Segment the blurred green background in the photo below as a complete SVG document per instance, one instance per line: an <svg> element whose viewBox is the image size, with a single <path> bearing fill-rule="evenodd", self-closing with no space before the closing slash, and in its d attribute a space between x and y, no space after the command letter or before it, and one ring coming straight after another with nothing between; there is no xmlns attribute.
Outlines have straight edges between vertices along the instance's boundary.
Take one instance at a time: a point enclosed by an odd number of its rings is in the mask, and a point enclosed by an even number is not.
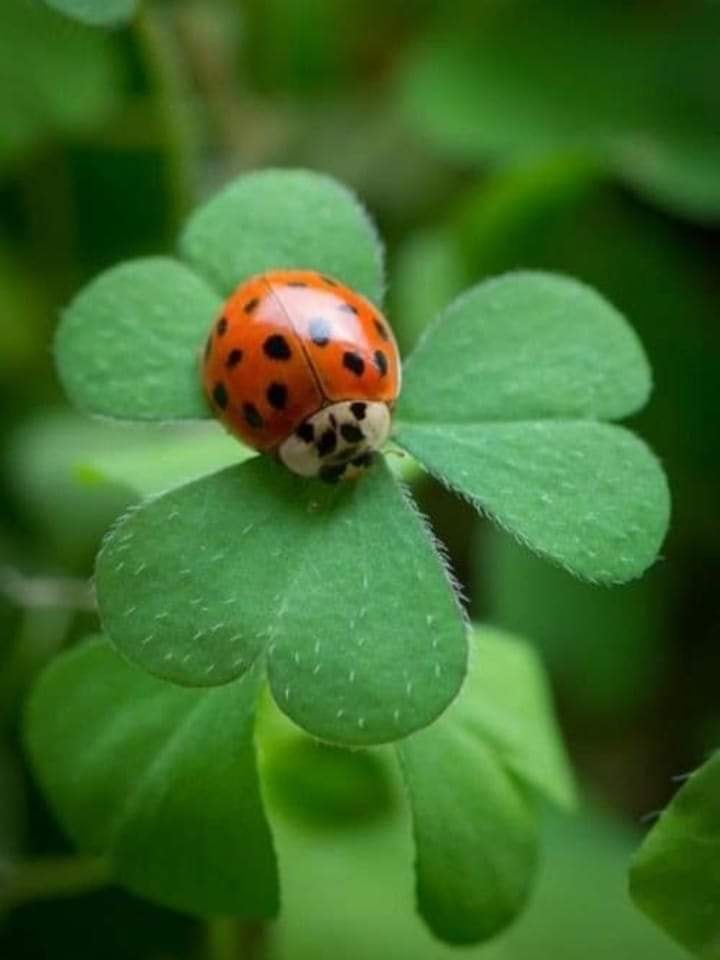
<svg viewBox="0 0 720 960"><path fill-rule="evenodd" d="M646 345L655 373L655 397L636 425L662 458L674 493L674 522L661 562L639 583L614 589L588 587L536 560L428 480L416 490L469 594L472 615L523 634L536 645L551 675L561 720L586 801L577 818L549 821L542 877L528 913L495 943L462 954L501 960L668 958L685 956L631 906L626 890L627 857L676 788L676 778L698 766L719 741L720 626L720 5L709 0L455 0L176 0L144 2L130 22L106 29L83 26L33 0L3 0L0 12L0 375L2 468L0 510L0 873L13 858L47 857L71 852L26 769L19 736L22 701L38 670L54 653L86 635L96 624L87 582L102 532L137 495L188 474L183 437L88 420L67 409L53 371L51 340L59 310L86 279L118 259L172 250L177 228L193 204L238 172L262 166L306 166L335 175L362 195L388 244L388 315L406 351L432 316L459 291L487 276L521 266L566 272L592 283L628 315ZM434 942L413 914L408 842L382 770L361 761L342 772L311 755L302 785L297 756L273 780L283 844L284 911L268 950L278 960L445 958L453 951ZM0 957L192 958L202 956L206 935L203 925L110 889L24 904L0 916ZM195 439L194 458L212 468L213 447L212 432Z"/></svg>

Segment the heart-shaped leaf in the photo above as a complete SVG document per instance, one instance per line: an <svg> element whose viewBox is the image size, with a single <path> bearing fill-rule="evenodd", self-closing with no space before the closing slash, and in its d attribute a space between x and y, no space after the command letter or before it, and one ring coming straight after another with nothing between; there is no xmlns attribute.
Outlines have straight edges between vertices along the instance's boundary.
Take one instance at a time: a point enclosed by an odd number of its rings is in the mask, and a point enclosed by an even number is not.
<svg viewBox="0 0 720 960"><path fill-rule="evenodd" d="M650 389L650 371L639 340L618 311L592 289L568 277L536 272L515 272L481 283L456 299L430 327L405 365L403 390L396 413L403 422L452 424L566 418L616 419L632 413L646 402Z"/></svg>
<svg viewBox="0 0 720 960"><path fill-rule="evenodd" d="M470 425L402 425L397 440L438 478L472 501L479 511L485 512L528 547L583 579L599 582L623 582L639 575L654 561L665 534L669 517L669 495L664 474L648 447L633 434L617 426L589 421L537 421L502 424Z"/></svg>
<svg viewBox="0 0 720 960"><path fill-rule="evenodd" d="M720 885L720 751L685 782L649 833L634 858L630 876L630 891L637 905L676 940L703 960L717 960L720 956L720 915L717 908Z"/></svg>
<svg viewBox="0 0 720 960"><path fill-rule="evenodd" d="M488 939L509 924L522 909L533 881L536 867L539 826L532 794L540 794L566 808L575 803L572 780L556 726L542 670L532 649L517 639L492 629L476 629L471 641L471 668L458 700L433 726L394 745L406 783L413 818L416 849L416 875L419 910L432 930L443 939L458 944Z"/></svg>
<svg viewBox="0 0 720 960"><path fill-rule="evenodd" d="M298 724L320 738L347 744L367 744L397 739L432 722L456 695L464 677L466 656L465 630L453 590L423 523L383 462L357 482L330 487L295 476L266 458L257 458L148 501L115 528L98 557L96 578L101 617L110 638L125 655L153 673L185 685L216 685L244 673L258 657L265 654L272 691L281 709Z"/></svg>
<svg viewBox="0 0 720 960"><path fill-rule="evenodd" d="M400 743L397 748L412 807L415 837L418 908L435 935L452 943L470 943L492 937L514 919L526 902L537 865L537 821L532 804L487 744L469 736L453 717L458 704L429 729Z"/></svg>
<svg viewBox="0 0 720 960"><path fill-rule="evenodd" d="M397 440L436 476L468 498L535 551L590 581L623 581L638 575L654 560L666 529L669 515L669 497L663 473L647 447L625 430L595 422L631 413L646 400L650 384L648 366L638 340L617 312L589 288L563 277L518 272L483 284L453 303L424 336L407 365L405 388L398 407Z"/></svg>
<svg viewBox="0 0 720 960"><path fill-rule="evenodd" d="M182 236L180 246L183 255L226 296L245 278L272 268L306 268L326 273L344 282L377 303L381 303L383 292L383 254L378 236L366 213L352 194L331 178L304 170L265 170L239 177L192 216Z"/></svg>
<svg viewBox="0 0 720 960"><path fill-rule="evenodd" d="M56 359L65 390L74 404L91 412L128 419L149 420L187 419L210 417L211 413L200 386L199 363L201 345L220 305L220 298L187 267L169 258L148 258L119 265L102 274L81 291L65 312L56 339Z"/></svg>
<svg viewBox="0 0 720 960"><path fill-rule="evenodd" d="M259 671L217 690L188 690L153 678L120 660L104 639L97 638L56 659L41 677L30 700L26 721L27 743L38 778L64 826L82 849L109 856L116 879L136 892L178 909L204 914L224 912L248 916L271 916L277 908L277 882L274 855L260 796L252 738Z"/></svg>

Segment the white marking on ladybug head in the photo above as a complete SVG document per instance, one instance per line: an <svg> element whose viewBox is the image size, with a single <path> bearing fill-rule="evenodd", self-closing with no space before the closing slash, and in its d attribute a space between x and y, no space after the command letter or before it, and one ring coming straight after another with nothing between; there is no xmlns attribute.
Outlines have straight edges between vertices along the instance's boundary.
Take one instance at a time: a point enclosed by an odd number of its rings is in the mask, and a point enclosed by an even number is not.
<svg viewBox="0 0 720 960"><path fill-rule="evenodd" d="M331 482L353 476L370 465L373 453L383 446L390 432L391 416L387 403L374 401L343 401L325 407L304 421L278 448L279 459L294 473L307 477L319 477Z"/></svg>

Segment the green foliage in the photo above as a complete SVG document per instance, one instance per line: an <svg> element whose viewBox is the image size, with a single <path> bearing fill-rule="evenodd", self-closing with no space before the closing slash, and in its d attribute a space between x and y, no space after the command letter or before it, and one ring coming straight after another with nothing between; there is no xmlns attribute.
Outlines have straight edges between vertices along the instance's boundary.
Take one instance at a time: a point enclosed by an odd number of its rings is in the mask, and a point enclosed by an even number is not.
<svg viewBox="0 0 720 960"><path fill-rule="evenodd" d="M427 326L435 317L465 286L464 270L460 261L458 248L446 231L436 230L415 234L399 251L394 268L391 292L391 304L394 330L403 351L409 353Z"/></svg>
<svg viewBox="0 0 720 960"><path fill-rule="evenodd" d="M634 857L630 877L630 887L633 898L639 907L678 942L702 960L716 960L720 955L720 920L717 909L720 878L720 752L716 754L698 770L690 775L644 840Z"/></svg>
<svg viewBox="0 0 720 960"><path fill-rule="evenodd" d="M100 637L53 661L37 685L28 708L26 730L28 747L43 786L69 833L83 849L109 855L116 879L138 893L185 911L205 913L227 912L251 916L274 914L277 904L275 863L269 832L262 809L252 740L259 676L257 670L236 683L212 691L190 690L161 682L123 662Z"/></svg>
<svg viewBox="0 0 720 960"><path fill-rule="evenodd" d="M274 854L259 800L252 740L253 719L260 672L215 690L188 690L150 677L123 662L99 637L58 658L44 671L27 708L26 738L36 772L63 825L83 850L109 856L114 880L164 904L197 913L233 912L254 917L272 913L276 905ZM541 795L565 807L573 802L572 783L558 738L541 669L531 650L521 641L494 631L476 630L473 637L474 668L455 704L433 727L381 750L358 752L320 746L278 716L269 702L257 730L262 754L262 775L271 810L286 811L306 826L347 822L355 831L362 822L396 816L393 781L394 753L400 761L415 829L419 909L431 929L450 941L472 942L490 937L509 923L521 909L534 875L539 834L536 800ZM525 704L525 716L518 716L517 703Z"/></svg>
<svg viewBox="0 0 720 960"><path fill-rule="evenodd" d="M466 628L442 557L408 496L383 460L357 483L330 487L295 476L268 458L255 457L148 499L116 524L97 557L96 582L101 621L109 639L126 658L174 686L122 668L113 716L125 716L128 703L149 698L148 711L135 710L127 742L121 730L106 738L116 755L136 751L142 725L150 725L137 759L148 778L130 797L117 787L109 753L88 773L83 731L98 724L99 694L89 694L63 726L51 727L55 701L85 661L89 671L110 671L110 654L102 644L70 656L45 676L30 711L30 740L35 763L65 822L84 846L109 853L120 881L170 904L201 912L231 909L234 895L201 880L221 854L211 823L203 840L203 866L192 875L184 869L188 850L172 850L172 879L165 880L162 849L185 804L201 803L190 783L216 783L230 742L211 738L221 704L240 712L234 731L245 751L237 760L249 771L252 807L239 815L257 819L250 740L252 708L264 667L276 706L302 730L327 742L355 747L394 742L405 782L416 838L418 907L433 932L453 943L489 938L513 919L527 898L536 865L538 795L568 807L574 796L538 665L522 645L489 633L474 642L477 666L466 683ZM519 272L478 287L453 304L425 334L409 362L396 428L397 438L422 464L539 552L587 579L620 580L638 574L653 560L667 523L668 501L663 475L643 444L622 428L596 422L633 413L647 398L651 379L641 346L618 312L591 290L567 278ZM133 419L206 417L196 374L198 352L223 296L250 274L279 265L321 269L378 300L383 290L381 251L371 224L353 197L333 180L301 171L269 171L240 177L191 218L179 246L191 269L167 258L132 262L108 271L78 295L63 319L57 342L57 360L69 394L86 409ZM127 484L129 473L104 454L79 476L87 483L107 475ZM140 487L155 492L159 482L139 442ZM273 872L269 844L259 827L257 856L266 879ZM270 880L247 900L249 911L268 912ZM201 472L205 452L188 459L187 474ZM217 786L218 818L230 816L227 800ZM65 767L56 762L56 736L64 739ZM347 755L323 748L328 768ZM152 849L152 864L139 871L142 849ZM99 821L87 813L88 803L103 809ZM279 746L274 734L265 742L270 755ZM104 789L115 793L115 803L101 803ZM163 747L171 723L180 731Z"/></svg>
<svg viewBox="0 0 720 960"><path fill-rule="evenodd" d="M506 926L522 909L534 877L537 857L538 825L533 796L536 792L563 806L572 806L574 794L565 759L560 751L542 671L530 648L506 635L487 630L478 632L472 647L474 664L458 701L431 727L396 745L408 792L417 850L417 878L419 911L440 938L458 944L488 939ZM453 825L448 829L438 829L438 824Z"/></svg>
<svg viewBox="0 0 720 960"><path fill-rule="evenodd" d="M463 730L447 726L443 717L434 727L398 747L412 807L417 858L418 908L436 935L447 942L462 944L488 939L508 924L520 912L527 898L537 860L537 843L531 806L485 743L469 741ZM450 838L440 825L452 825Z"/></svg>
<svg viewBox="0 0 720 960"><path fill-rule="evenodd" d="M322 831L343 828L355 829L359 823L382 818L395 806L395 798L387 771L387 757L379 751L343 749L312 740L293 727L280 741L275 738L269 751L265 728L260 728L264 751L263 785L271 806L276 805L289 817Z"/></svg>
<svg viewBox="0 0 720 960"><path fill-rule="evenodd" d="M99 555L96 587L105 629L120 651L152 672L181 684L214 685L242 674L259 658L266 657L272 691L281 709L302 726L321 738L343 743L370 743L396 739L434 720L456 694L465 671L465 639L451 587L416 514L385 467L380 465L359 484L331 488L297 477L263 457L197 481L147 504L127 516L115 529ZM410 607L400 598L417 596ZM397 555L407 559L398 567Z"/></svg>
<svg viewBox="0 0 720 960"><path fill-rule="evenodd" d="M431 937L412 914L413 880L410 867L412 856L406 822L400 811L387 819L357 824L354 830L326 832L307 829L301 822L274 810L273 827L283 878L283 908L272 935L279 956L302 960L374 960L385 955L391 943L393 956L423 960L451 960L460 956L478 960L612 960L621 956L641 960L685 960L688 955L648 922L635 908L626 893L624 873L635 836L620 820L586 809L578 818L547 818L543 835L543 865L528 906L511 927L491 942L458 950Z"/></svg>
<svg viewBox="0 0 720 960"><path fill-rule="evenodd" d="M0 123L3 133L0 143L0 167L7 165L38 141L60 133L80 133L107 117L117 101L120 69L115 54L106 37L67 22L38 3L25 0L3 0L2 25L0 32L0 61L3 65L3 81L0 85Z"/></svg>
<svg viewBox="0 0 720 960"><path fill-rule="evenodd" d="M155 494L204 474L238 462L250 453L213 422L179 426L138 424L104 420L92 420L67 411L26 421L10 442L8 481L26 518L33 527L43 531L45 546L72 563L95 552L105 529L140 495Z"/></svg>
<svg viewBox="0 0 720 960"><path fill-rule="evenodd" d="M199 481L145 506L117 527L99 557L97 579L101 617L110 638L126 655L161 677L192 686L225 683L265 657L274 696L290 717L317 736L341 743L375 743L399 738L430 723L454 697L462 681L465 654L462 627L445 575L414 513L388 472L379 468L360 485L329 491L290 476L266 461L258 461ZM627 433L578 418L620 416L637 408L647 396L650 375L640 346L618 313L595 293L566 278L518 273L479 287L454 304L422 341L411 360L399 412L398 437L414 455L536 549L588 579L624 579L641 571L655 556L667 519L667 496L662 476L643 446ZM205 416L194 370L198 350L218 302L203 282L175 261L153 260L123 265L101 276L74 300L58 333L57 358L68 392L91 410L133 417ZM372 227L351 194L327 178L300 171L269 171L242 176L192 217L180 244L187 258L226 293L245 275L273 266L307 265L336 275L375 298L382 292L381 253ZM423 583L418 602L405 610L397 598L416 594ZM227 530L233 530L235 550L228 549ZM398 566L396 555L413 559Z"/></svg>
<svg viewBox="0 0 720 960"><path fill-rule="evenodd" d="M650 385L648 366L638 341L617 312L591 290L569 279L541 274L518 273L487 282L456 300L426 332L408 363L403 395L397 407L396 439L440 479L469 498L532 549L585 579L596 581L623 581L640 574L653 562L667 526L670 502L662 470L644 445L627 431L595 421L630 414L646 400Z"/></svg>
<svg viewBox="0 0 720 960"><path fill-rule="evenodd" d="M634 412L646 402L650 389L650 371L638 339L618 312L594 291L572 279L547 274L514 272L478 285L455 300L428 330L407 362L402 396L397 409L400 421L464 424L488 421L530 421L546 419L615 419Z"/></svg>
<svg viewBox="0 0 720 960"><path fill-rule="evenodd" d="M375 229L355 197L345 188L330 178L300 170L265 170L238 178L193 215L181 238L180 249L185 258L210 280L223 295L228 295L240 281L270 268L309 268L337 277L379 304L383 295L383 253Z"/></svg>
<svg viewBox="0 0 720 960"><path fill-rule="evenodd" d="M448 722L470 735L487 742L508 771L523 788L565 810L573 810L576 801L574 787L563 748L560 732L555 723L549 689L542 664L531 646L504 631L484 627L474 632L471 666L466 686L458 703L447 715Z"/></svg>
<svg viewBox="0 0 720 960"><path fill-rule="evenodd" d="M639 12L631 19L623 6L567 0L550 5L530 0L477 12L464 31L448 30L446 23L436 35L422 38L409 58L398 83L401 110L422 133L442 151L461 160L489 164L510 164L562 152L587 156L599 166L614 173L657 202L684 215L705 219L720 214L720 193L714 172L720 156L714 125L718 102L717 59L708 39L717 33L718 15L709 4L690 3L677 19L669 7L665 15Z"/></svg>
<svg viewBox="0 0 720 960"><path fill-rule="evenodd" d="M134 15L138 5L138 0L43 0L51 7L66 15L84 23L92 25L113 25L129 19Z"/></svg>
<svg viewBox="0 0 720 960"><path fill-rule="evenodd" d="M210 413L202 394L199 377L200 347L212 319L221 306L220 298L191 270L172 259L155 258L125 263L108 271L84 288L65 312L56 340L56 359L68 397L78 406L90 412L129 419L150 420L184 419L208 417Z"/></svg>
<svg viewBox="0 0 720 960"><path fill-rule="evenodd" d="M644 443L623 428L591 421L534 421L503 424L474 425L400 424L397 439L433 473L538 554L557 563L583 579L598 582L622 582L640 575L655 559L668 524L669 497L663 471ZM448 439L455 444L448 453Z"/></svg>

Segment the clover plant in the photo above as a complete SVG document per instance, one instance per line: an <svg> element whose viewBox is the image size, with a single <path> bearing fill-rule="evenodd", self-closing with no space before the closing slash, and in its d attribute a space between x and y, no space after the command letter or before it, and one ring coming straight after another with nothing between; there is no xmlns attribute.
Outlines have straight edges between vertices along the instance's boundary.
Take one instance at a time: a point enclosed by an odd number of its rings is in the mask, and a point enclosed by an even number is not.
<svg viewBox="0 0 720 960"><path fill-rule="evenodd" d="M715 752L706 763L690 775L652 828L634 857L630 875L630 891L638 906L682 945L704 960L720 957L720 920L717 909L717 893L720 882L720 818L718 814L718 798L720 794L720 753Z"/></svg>
<svg viewBox="0 0 720 960"><path fill-rule="evenodd" d="M452 943L485 939L510 922L526 899L536 860L538 797L571 807L573 792L538 665L524 644L484 629L470 629L444 554L397 473L402 451L534 552L586 581L609 584L636 578L654 561L666 528L670 503L662 469L642 441L612 421L636 412L648 398L651 377L640 343L619 313L597 293L568 277L519 271L483 283L458 298L430 325L406 363L388 455L357 481L330 486L295 476L274 461L237 446L237 463L146 499L117 522L97 555L96 588L103 634L54 661L40 681L28 709L28 742L39 777L67 829L82 848L108 856L116 880L147 896L193 913L271 917L279 903L270 795L263 787L278 735L316 739L336 747L371 748L401 776L413 825L419 909L434 933ZM223 298L250 275L271 268L308 268L334 276L380 305L384 290L382 247L363 209L346 189L327 177L301 170L271 170L242 175L192 215L179 240L179 259L159 257L127 262L107 271L81 291L63 315L56 343L58 370L70 400L90 413L144 422L210 418L199 384L198 354Z"/></svg>

